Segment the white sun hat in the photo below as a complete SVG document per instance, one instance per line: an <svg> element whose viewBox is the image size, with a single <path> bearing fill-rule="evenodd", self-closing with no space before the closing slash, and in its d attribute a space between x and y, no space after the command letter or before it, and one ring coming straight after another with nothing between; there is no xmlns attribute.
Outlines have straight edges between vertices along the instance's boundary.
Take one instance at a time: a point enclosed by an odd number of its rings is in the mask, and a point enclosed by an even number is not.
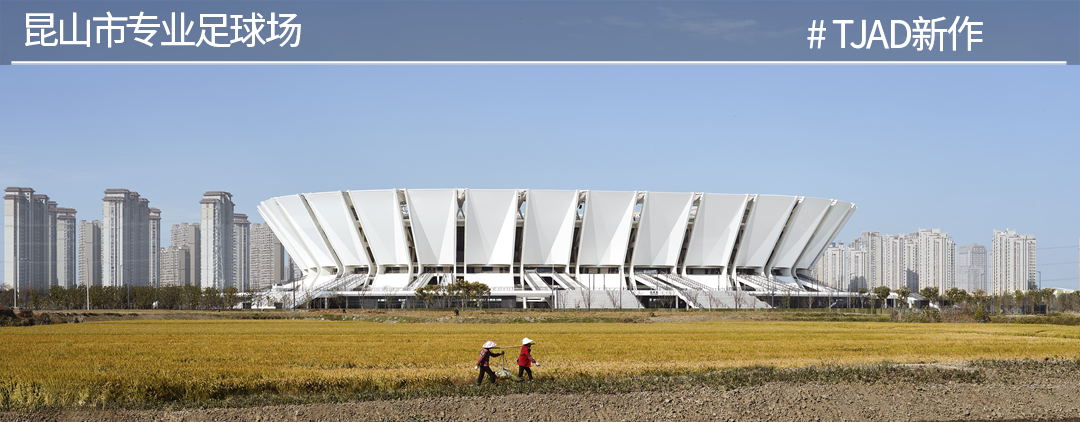
<svg viewBox="0 0 1080 422"><path fill-rule="evenodd" d="M522 339L522 345L526 345L534 342L533 340L526 337Z"/></svg>
<svg viewBox="0 0 1080 422"><path fill-rule="evenodd" d="M487 349L490 348L496 347L498 345L494 342L489 340L485 344L484 342L483 348Z"/></svg>

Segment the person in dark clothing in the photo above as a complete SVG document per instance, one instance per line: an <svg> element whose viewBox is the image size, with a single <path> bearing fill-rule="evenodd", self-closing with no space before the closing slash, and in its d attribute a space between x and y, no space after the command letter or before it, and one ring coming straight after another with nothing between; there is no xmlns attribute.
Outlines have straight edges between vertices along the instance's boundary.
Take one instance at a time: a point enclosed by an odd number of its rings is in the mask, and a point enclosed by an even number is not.
<svg viewBox="0 0 1080 422"><path fill-rule="evenodd" d="M485 373L489 375L492 384L495 384L495 374L489 367L489 357L495 357L502 356L504 353L495 353L490 350L498 345L492 341L488 341L484 344L477 363L477 369L479 369L479 374L477 382L477 386L481 385L484 378Z"/></svg>
<svg viewBox="0 0 1080 422"><path fill-rule="evenodd" d="M532 372L530 366L533 364L540 365L531 355L531 345L534 341L526 337L522 341L521 351L518 358L518 364L519 368L518 377L521 378L523 374L527 374L530 382L533 380Z"/></svg>

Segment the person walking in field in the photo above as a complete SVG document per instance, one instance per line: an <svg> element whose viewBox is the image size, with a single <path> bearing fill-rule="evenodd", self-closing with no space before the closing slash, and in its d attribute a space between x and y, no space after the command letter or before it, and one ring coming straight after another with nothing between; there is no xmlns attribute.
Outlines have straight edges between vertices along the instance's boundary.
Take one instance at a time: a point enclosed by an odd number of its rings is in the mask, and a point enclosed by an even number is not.
<svg viewBox="0 0 1080 422"><path fill-rule="evenodd" d="M518 359L518 364L519 368L518 377L521 378L523 374L527 374L530 382L534 379L530 368L532 364L539 366L541 365L531 356L531 345L535 342L527 337L522 340L521 350Z"/></svg>
<svg viewBox="0 0 1080 422"><path fill-rule="evenodd" d="M489 367L489 357L495 357L502 356L504 353L495 353L490 350L498 345L492 341L488 341L481 347L483 347L478 359L476 368L479 369L479 376L477 382L477 386L481 385L486 372L489 376L492 384L494 384L496 378L494 372Z"/></svg>

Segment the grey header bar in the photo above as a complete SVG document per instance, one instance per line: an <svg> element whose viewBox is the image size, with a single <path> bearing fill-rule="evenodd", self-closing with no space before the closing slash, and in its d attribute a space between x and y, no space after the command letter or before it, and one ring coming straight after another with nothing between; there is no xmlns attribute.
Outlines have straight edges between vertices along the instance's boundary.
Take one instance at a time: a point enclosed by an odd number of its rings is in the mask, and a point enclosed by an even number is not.
<svg viewBox="0 0 1080 422"><path fill-rule="evenodd" d="M555 64L1080 64L1080 1L958 1L936 2L876 1L525 1L0 1L0 64Z"/></svg>

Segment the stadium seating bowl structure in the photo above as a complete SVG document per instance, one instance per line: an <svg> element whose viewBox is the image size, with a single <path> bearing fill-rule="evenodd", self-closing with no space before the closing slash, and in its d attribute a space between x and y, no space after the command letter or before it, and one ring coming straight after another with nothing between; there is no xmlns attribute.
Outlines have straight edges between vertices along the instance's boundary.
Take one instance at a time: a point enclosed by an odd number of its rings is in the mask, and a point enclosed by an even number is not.
<svg viewBox="0 0 1080 422"><path fill-rule="evenodd" d="M343 300L350 306L416 307L415 289L429 285L445 285L459 279L486 284L492 291L483 304L490 307L610 308L672 307L737 307L742 297L750 297L751 306L768 306L751 298L778 294L811 297L837 293L835 289L815 282L809 272L857 208L851 203L829 199L779 195L570 190L505 189L384 189L295 194L268 199L257 207L303 275L273 288L269 300L283 307L310 306L314 300Z"/></svg>

